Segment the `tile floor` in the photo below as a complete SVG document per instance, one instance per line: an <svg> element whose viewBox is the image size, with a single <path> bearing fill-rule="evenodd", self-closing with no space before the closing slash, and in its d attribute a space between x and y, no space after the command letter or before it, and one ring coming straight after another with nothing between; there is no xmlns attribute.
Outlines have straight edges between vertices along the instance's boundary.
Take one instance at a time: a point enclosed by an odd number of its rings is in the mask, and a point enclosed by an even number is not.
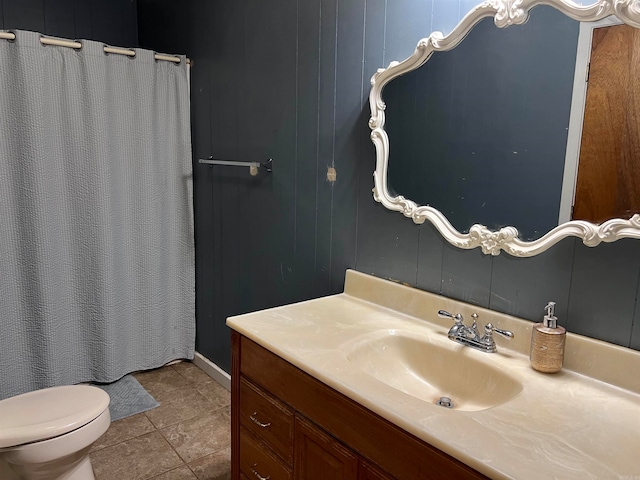
<svg viewBox="0 0 640 480"><path fill-rule="evenodd" d="M135 374L135 379L160 403L159 407L112 423L109 429L94 445L90 454L96 480L132 480L137 479L172 480L230 480L230 393L190 361L177 364Z"/></svg>

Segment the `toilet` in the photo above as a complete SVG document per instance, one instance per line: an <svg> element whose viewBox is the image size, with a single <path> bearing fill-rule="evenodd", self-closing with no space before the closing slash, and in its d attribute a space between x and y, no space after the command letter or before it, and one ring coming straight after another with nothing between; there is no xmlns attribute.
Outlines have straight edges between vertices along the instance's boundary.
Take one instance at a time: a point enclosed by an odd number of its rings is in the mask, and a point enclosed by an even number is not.
<svg viewBox="0 0 640 480"><path fill-rule="evenodd" d="M9 471L13 472L13 478L32 480L94 480L94 476L89 457L89 451L92 444L105 433L110 424L109 395L99 388L87 385L73 385L42 389L16 396L0 401L0 477L9 476Z"/></svg>

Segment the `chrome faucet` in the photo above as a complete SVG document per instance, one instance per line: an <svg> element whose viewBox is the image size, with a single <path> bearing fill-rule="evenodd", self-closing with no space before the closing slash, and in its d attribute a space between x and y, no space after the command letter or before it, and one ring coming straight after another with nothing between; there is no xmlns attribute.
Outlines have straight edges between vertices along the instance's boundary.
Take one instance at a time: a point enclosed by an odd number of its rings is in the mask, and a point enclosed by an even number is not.
<svg viewBox="0 0 640 480"><path fill-rule="evenodd" d="M476 313L472 314L473 322L471 326L464 325L462 314L452 314L443 310L437 312L439 316L453 319L455 323L450 329L448 333L448 338L464 345L489 353L493 353L497 351L496 345L493 336L494 332L508 339L514 339L514 334L510 331L495 328L491 323L486 324L484 328L484 335L481 336L478 331L477 322L478 316Z"/></svg>

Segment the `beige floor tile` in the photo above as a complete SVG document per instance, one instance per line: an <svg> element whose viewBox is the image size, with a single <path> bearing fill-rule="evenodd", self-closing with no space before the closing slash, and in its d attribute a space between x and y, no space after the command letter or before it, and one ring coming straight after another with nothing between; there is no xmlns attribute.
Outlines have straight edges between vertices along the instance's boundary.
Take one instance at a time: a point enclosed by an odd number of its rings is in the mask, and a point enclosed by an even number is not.
<svg viewBox="0 0 640 480"><path fill-rule="evenodd" d="M189 466L197 476L199 480L231 480L231 449L229 447L222 450L191 462Z"/></svg>
<svg viewBox="0 0 640 480"><path fill-rule="evenodd" d="M183 466L178 468L154 477L150 480L197 480L196 475L192 472L190 468L186 466Z"/></svg>
<svg viewBox="0 0 640 480"><path fill-rule="evenodd" d="M230 417L228 409L224 408L214 412L194 418L160 430L162 434L180 456L187 463L230 446Z"/></svg>
<svg viewBox="0 0 640 480"><path fill-rule="evenodd" d="M192 386L186 386L178 389L168 390L157 394L156 399L161 405L144 413L150 421L154 424L156 428L161 428L172 425L205 414L209 413L215 410L215 406Z"/></svg>
<svg viewBox="0 0 640 480"><path fill-rule="evenodd" d="M177 363L172 366L175 370L189 382L193 384L198 384L212 382L213 380L209 375L190 361L182 361L184 362Z"/></svg>
<svg viewBox="0 0 640 480"><path fill-rule="evenodd" d="M180 458L159 432L153 432L100 450L90 454L96 480L125 480L146 479L169 471L183 464Z"/></svg>
<svg viewBox="0 0 640 480"><path fill-rule="evenodd" d="M93 446L91 456L97 480L127 480L142 479L165 480L230 480L230 393L190 361L179 364L136 374L135 377L143 386L161 405L155 409L114 422L106 433ZM183 462L193 462L189 468Z"/></svg>
<svg viewBox="0 0 640 480"><path fill-rule="evenodd" d="M189 384L186 379L170 366L166 366L161 368L133 374L138 381L156 400L161 401L157 398L163 393L184 387Z"/></svg>
<svg viewBox="0 0 640 480"><path fill-rule="evenodd" d="M221 385L214 381L203 383L204 384L195 385L195 388L209 400L214 406L219 407L230 405L231 401L230 392Z"/></svg>
<svg viewBox="0 0 640 480"><path fill-rule="evenodd" d="M155 430L154 426L144 414L140 413L111 423L107 431L92 447L91 451L96 451L109 446L117 444L122 442L151 432Z"/></svg>

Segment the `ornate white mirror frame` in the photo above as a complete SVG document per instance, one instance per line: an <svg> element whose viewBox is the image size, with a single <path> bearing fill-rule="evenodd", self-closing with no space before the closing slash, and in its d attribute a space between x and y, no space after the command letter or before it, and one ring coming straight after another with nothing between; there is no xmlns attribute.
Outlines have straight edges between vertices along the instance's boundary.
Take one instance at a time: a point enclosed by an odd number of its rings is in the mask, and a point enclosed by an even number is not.
<svg viewBox="0 0 640 480"><path fill-rule="evenodd" d="M599 0L584 7L569 0L487 0L474 8L463 18L449 35L445 36L440 32L434 32L428 37L420 40L413 54L403 62L393 62L385 69L379 69L371 79L370 103L371 115L369 125L372 131L371 139L376 149L376 166L373 193L374 198L388 209L401 212L419 225L429 220L449 243L464 250L480 247L485 254L498 255L504 250L511 255L519 257L529 257L543 252L564 238L571 236L580 237L586 246L595 246L603 242L612 242L622 238L640 238L640 214L635 214L630 220L612 219L598 225L582 220L569 221L556 227L540 238L531 242L518 239L518 230L512 226L506 226L495 232L480 224L471 225L468 233L460 233L437 208L429 206L421 206L401 195L393 196L388 189L387 180L389 153L389 139L385 129L385 104L381 96L384 86L399 76L418 68L428 61L433 52L450 50L457 46L481 19L494 16L495 25L500 28L525 23L532 8L538 5L550 5L575 20L586 22L598 21L612 14L625 23L640 29L640 0Z"/></svg>

